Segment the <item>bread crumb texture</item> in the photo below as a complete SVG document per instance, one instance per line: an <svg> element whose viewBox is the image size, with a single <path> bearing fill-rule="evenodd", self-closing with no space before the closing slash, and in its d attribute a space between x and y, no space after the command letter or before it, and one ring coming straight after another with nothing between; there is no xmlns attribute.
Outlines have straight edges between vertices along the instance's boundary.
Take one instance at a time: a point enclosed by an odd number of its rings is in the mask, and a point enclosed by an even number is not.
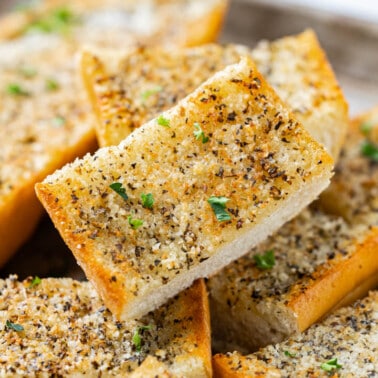
<svg viewBox="0 0 378 378"><path fill-rule="evenodd" d="M117 54L113 52L109 55L102 52L87 53L84 57L82 63L85 79L92 95L92 100L99 117L97 131L100 145L115 145L122 141L132 130L153 118L161 112L170 108L205 81L213 74L229 64L237 63L242 55L252 56L259 70L292 110L297 118L317 141L325 145L336 159L345 136L348 121L347 104L325 55L314 33L310 30L294 36L282 38L272 42L261 42L254 50L238 45L205 45L190 49L137 48Z"/></svg>
<svg viewBox="0 0 378 378"><path fill-rule="evenodd" d="M321 203L327 210L341 215L346 218L349 223L356 224L363 223L373 225L378 225L378 179L377 158L376 154L378 143L378 107L360 117L356 118L350 125L346 142L342 150L340 158L335 170L335 175L329 187L320 198Z"/></svg>
<svg viewBox="0 0 378 378"><path fill-rule="evenodd" d="M204 328L205 319L202 307L207 303L203 282L198 282L162 307L137 321L120 322L116 320L104 305L90 283L74 281L68 278L60 279L46 278L36 285L31 277L20 283L15 275L0 281L0 376L5 377L46 377L50 376L111 377L129 376L158 377L210 377L210 349ZM193 307L193 302L198 303L198 307Z"/></svg>
<svg viewBox="0 0 378 378"><path fill-rule="evenodd" d="M241 236L278 209L296 193L317 180L326 182L331 174L332 160L322 147L315 142L282 104L249 60L245 59L217 74L178 105L135 131L119 146L100 149L95 155L79 160L50 176L37 187L37 193L49 212L56 225L90 278L95 278L105 290L100 290L111 310L115 307L107 301L116 290L124 293L121 300L135 300L164 285L214 256L219 248ZM224 208L230 221L219 221L208 200L212 196L228 198ZM151 209L143 207L142 194L152 193L154 203ZM128 197L126 200L109 187L115 183L121 184ZM194 134L199 127L208 139L205 143ZM130 223L133 219L139 220L138 229ZM122 305L118 297L116 306Z"/></svg>
<svg viewBox="0 0 378 378"><path fill-rule="evenodd" d="M322 322L314 325L302 334L289 339L282 343L266 347L251 355L243 356L235 352L224 355L218 355L214 357L214 363L215 375L221 377L251 377L270 376L295 377L375 377L378 373L378 343L377 339L378 331L378 292L371 292L369 296L351 306L340 309ZM335 358L340 367L329 372L321 368L323 364Z"/></svg>

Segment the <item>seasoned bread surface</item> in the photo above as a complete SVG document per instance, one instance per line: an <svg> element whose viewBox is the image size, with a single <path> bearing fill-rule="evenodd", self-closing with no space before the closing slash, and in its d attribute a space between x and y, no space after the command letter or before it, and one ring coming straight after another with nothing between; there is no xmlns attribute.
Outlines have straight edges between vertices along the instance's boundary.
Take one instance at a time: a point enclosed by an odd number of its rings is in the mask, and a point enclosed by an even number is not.
<svg viewBox="0 0 378 378"><path fill-rule="evenodd" d="M213 336L215 349L222 352L236 350L245 353L249 353L263 346L279 342L291 335L303 331L330 311L344 299L353 299L350 293L360 288L356 295L362 295L378 285L378 261L377 257L378 229L366 227L357 229L349 226L342 218L326 214L314 209L308 208L244 257L240 258L209 279L207 283L210 295ZM263 256L268 251L272 251L276 261L271 269L259 269L254 258L257 254Z"/></svg>
<svg viewBox="0 0 378 378"><path fill-rule="evenodd" d="M196 278L209 275L245 253L301 210L328 185L332 169L332 160L321 145L315 142L280 101L249 59L243 59L240 63L233 65L218 73L175 107L136 130L119 146L100 149L94 156L88 156L58 171L36 186L37 193L64 239L71 249L88 277L95 285L108 307L120 318L138 317L156 307L191 283ZM227 203L214 208L230 221L218 221L210 203L214 198ZM151 194L154 199L152 209L142 206L142 195ZM121 186L128 198L115 192L109 185ZM207 139L206 143L193 134L200 129Z"/></svg>
<svg viewBox="0 0 378 378"><path fill-rule="evenodd" d="M365 224L378 225L378 174L377 157L378 141L378 106L365 114L353 120L350 125L346 142L341 153L340 161L337 163L335 175L329 188L324 192L320 198L320 202L326 210L342 216L350 223L355 224L361 223ZM366 151L364 154L364 145Z"/></svg>
<svg viewBox="0 0 378 378"><path fill-rule="evenodd" d="M134 45L140 42L154 43L158 40L168 44L188 45L212 41L218 32L227 6L227 0L198 1L133 1L113 0L109 1L85 0L76 1L47 0L2 17L0 23L0 75L2 86L0 97L0 137L2 144L0 155L0 266L24 243L33 232L42 213L42 208L34 193L34 184L65 164L96 148L93 117L77 76L76 54L83 45L116 47ZM198 24L202 25L194 32L190 29Z"/></svg>
<svg viewBox="0 0 378 378"><path fill-rule="evenodd" d="M76 157L95 149L96 144L93 128L93 119L83 91L75 73L74 50L72 46L53 36L40 35L22 38L11 42L0 43L0 80L3 84L0 96L0 138L2 142L0 153L0 267L32 233L42 212L42 208L35 195L34 184Z"/></svg>
<svg viewBox="0 0 378 378"><path fill-rule="evenodd" d="M260 70L279 95L292 109L296 117L306 128L315 139L325 145L328 152L337 160L342 145L343 145L348 125L348 105L326 56L320 45L315 33L311 30L307 30L299 35L285 37L272 42L261 42L252 52L252 57Z"/></svg>
<svg viewBox="0 0 378 378"><path fill-rule="evenodd" d="M38 32L60 34L78 42L87 44L94 42L96 46L113 47L132 45L140 42L150 44L191 46L214 41L219 33L228 5L228 0L208 0L204 2L200 0L126 0L44 0L0 18L0 23L4 26L0 30L0 40L15 38L27 34Z"/></svg>
<svg viewBox="0 0 378 378"><path fill-rule="evenodd" d="M122 141L132 130L174 105L217 71L223 69L226 65L238 62L241 55L251 55L267 80L278 92L281 97L292 109L297 118L319 143L324 144L333 157L337 158L341 144L343 143L348 122L347 113L347 104L325 55L313 31L306 31L297 35L280 39L270 43L262 41L254 51L239 45L206 45L192 49L131 48L122 52L87 51L83 56L81 62L83 76L94 108L98 116L96 131L100 145L115 145Z"/></svg>
<svg viewBox="0 0 378 378"><path fill-rule="evenodd" d="M61 279L47 278L38 283L30 278L22 282L17 281L17 276L12 276L5 280L0 280L0 296L1 300L0 321L0 376L39 377L43 376L86 377L100 376L105 377L211 377L210 335L207 298L204 283L199 281L164 306L137 321L119 322L108 311L90 283L75 281L67 278ZM18 326L22 326L23 330L14 330Z"/></svg>
<svg viewBox="0 0 378 378"><path fill-rule="evenodd" d="M213 359L214 376L219 378L226 377L309 377L358 377L362 378L378 376L378 345L377 341L378 329L378 292L371 292L369 296L351 306L340 309L322 322L314 325L304 333L279 344L269 346L261 349L256 353L245 356L236 353L229 353L225 355L216 355ZM337 364L342 367L332 369L328 372L321 367L324 363L337 358ZM334 362L329 366L335 366Z"/></svg>

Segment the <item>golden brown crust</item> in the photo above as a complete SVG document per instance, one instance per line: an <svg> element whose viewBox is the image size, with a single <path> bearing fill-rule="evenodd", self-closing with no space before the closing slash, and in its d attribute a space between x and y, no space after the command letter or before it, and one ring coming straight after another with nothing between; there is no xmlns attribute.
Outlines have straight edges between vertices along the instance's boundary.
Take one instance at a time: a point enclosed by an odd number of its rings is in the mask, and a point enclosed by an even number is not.
<svg viewBox="0 0 378 378"><path fill-rule="evenodd" d="M240 355L236 352L232 353L218 354L213 357L213 362L214 378L276 378L281 377L279 370L272 368L257 360L254 360L251 364L248 360L248 358Z"/></svg>
<svg viewBox="0 0 378 378"><path fill-rule="evenodd" d="M124 317L134 316L150 310L200 276L205 276L247 251L252 244L300 210L326 185L332 169L332 159L325 151L296 121L258 72L251 61L245 59L217 74L175 107L161 115L170 122L169 128L159 125L157 118L136 130L119 146L100 149L93 157L89 156L57 172L36 187L40 198L69 246L90 278L95 280L98 289L113 312ZM218 222L207 199L212 195L230 197L227 209L233 214L229 222ZM142 193L153 193L156 202L151 210L144 208L140 200ZM127 191L129 197L127 202L108 186L119 181ZM193 133L197 122L209 139L206 144L196 139ZM142 219L144 224L136 230L129 225L130 217ZM124 293L122 300L114 301L120 291ZM236 255L230 246L237 242ZM297 207L293 209L289 200L296 201ZM218 258L217 252L223 250L223 259Z"/></svg>
<svg viewBox="0 0 378 378"><path fill-rule="evenodd" d="M320 269L313 274L313 283L307 286L305 291L301 290L301 285L291 291L293 297L287 305L296 313L299 330L303 331L316 321L327 313L350 292L375 276L377 280L371 280L369 289L374 289L378 282L378 261L377 256L378 234L378 227L373 227L366 235L363 239L358 242L353 253L345 260L331 262L331 269Z"/></svg>
<svg viewBox="0 0 378 378"><path fill-rule="evenodd" d="M330 377L361 377L375 376L377 372L377 345L376 341L378 313L378 292L374 291L362 300L356 302L350 307L341 308L320 323L315 324L302 334L293 336L281 343L267 346L252 354L244 355L237 353L228 353L224 355L217 355L213 357L213 367L216 377L267 377L270 373L285 377ZM330 372L323 369L323 364L332 359L337 359L338 368L334 367Z"/></svg>

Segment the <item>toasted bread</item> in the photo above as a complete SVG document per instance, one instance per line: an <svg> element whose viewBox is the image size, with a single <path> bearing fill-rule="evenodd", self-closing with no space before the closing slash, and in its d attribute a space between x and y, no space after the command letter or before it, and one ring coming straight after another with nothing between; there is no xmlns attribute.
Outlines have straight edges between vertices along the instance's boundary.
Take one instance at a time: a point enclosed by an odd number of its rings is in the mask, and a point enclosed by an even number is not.
<svg viewBox="0 0 378 378"><path fill-rule="evenodd" d="M221 352L237 350L243 353L250 353L265 345L277 343L292 335L303 331L342 303L344 306L378 286L378 262L376 250L378 245L378 228L361 227L355 228L351 227L340 217L324 214L318 210L306 209L296 218L282 227L279 231L255 248L246 256L229 265L207 282L210 296L214 349ZM262 255L271 250L276 258L270 269L259 268L255 260L256 255Z"/></svg>
<svg viewBox="0 0 378 378"><path fill-rule="evenodd" d="M284 342L264 348L253 354L243 356L235 352L224 355L216 355L213 359L214 377L218 378L255 377L330 377L354 377L358 378L373 377L378 374L378 363L377 359L378 353L377 337L378 331L378 292L371 292L369 296L351 306L340 309L322 322L314 325L303 334L291 338Z"/></svg>
<svg viewBox="0 0 378 378"><path fill-rule="evenodd" d="M106 0L44 0L29 7L24 7L20 10L9 14L0 18L0 40L16 38L27 33L42 31L46 33L59 33L79 42L89 43L94 42L98 45L118 47L141 42L150 44L191 46L214 41L217 37L222 25L228 6L228 0L208 0L204 2L200 0Z"/></svg>
<svg viewBox="0 0 378 378"><path fill-rule="evenodd" d="M157 38L172 44L206 42L215 36L221 24L227 4L227 0L214 0L204 3L197 1L169 1L143 2L116 0L106 2L95 0L66 1L46 0L37 5L6 16L0 20L0 76L3 88L0 94L1 127L0 138L3 142L0 157L0 266L2 266L33 232L42 213L42 208L34 193L34 185L56 169L97 147L94 131L94 120L81 87L81 83L76 80L76 52L83 44L120 46L131 45L141 40L146 43L156 43ZM195 34L188 30L198 22L201 26ZM178 15L190 17L185 24ZM148 23L143 27L142 19ZM135 29L131 32L130 25Z"/></svg>
<svg viewBox="0 0 378 378"><path fill-rule="evenodd" d="M326 56L320 45L315 33L310 29L300 34L282 38L272 42L262 42L252 51L252 56L261 72L283 100L291 107L296 117L306 128L315 139L323 144L336 161L344 141L348 125L348 105Z"/></svg>
<svg viewBox="0 0 378 378"><path fill-rule="evenodd" d="M0 153L0 267L32 233L43 210L34 192L34 185L56 169L77 157L95 149L96 143L93 127L93 118L80 83L75 74L75 64L72 60L73 48L56 37L39 35L0 44L0 76L3 86L0 96L0 138L2 142Z"/></svg>
<svg viewBox="0 0 378 378"><path fill-rule="evenodd" d="M93 51L84 53L81 62L83 77L98 119L96 130L100 146L115 145L122 141L132 130L153 118L162 111L169 109L217 71L223 69L226 65L238 62L240 55L250 55L271 85L276 89L281 97L292 109L295 115L316 140L325 145L327 149L336 159L344 139L348 123L346 102L324 53L313 31L306 31L297 35L280 39L271 43L263 42L254 50L238 45L221 46L217 45L208 45L193 49L131 48L122 52L113 52Z"/></svg>
<svg viewBox="0 0 378 378"><path fill-rule="evenodd" d="M340 160L336 168L336 173L329 188L320 196L320 203L326 210L342 216L351 224L357 224L361 223L365 224L378 225L378 176L377 157L374 158L374 152L377 148L378 144L378 107L375 108L363 115L353 120L350 124L347 139L342 151ZM363 153L364 145L368 147Z"/></svg>
<svg viewBox="0 0 378 378"><path fill-rule="evenodd" d="M200 277L208 276L244 254L304 208L329 184L333 162L323 147L313 139L296 120L259 73L250 59L244 58L237 64L229 66L216 74L173 108L133 132L118 146L102 148L93 156L88 156L63 168L36 185L37 194L66 242L112 312L121 319L139 317L161 304ZM150 206L144 206L142 196L153 195L154 203Z"/></svg>
<svg viewBox="0 0 378 378"><path fill-rule="evenodd" d="M210 336L208 305L205 285L201 280L162 307L140 319L123 322L117 321L105 307L90 283L75 281L68 278L60 279L48 278L42 279L40 283L30 278L22 282L17 281L16 275L4 280L0 280L0 376L25 376L30 377L53 376L76 377L80 376L125 377L211 377L211 363Z"/></svg>

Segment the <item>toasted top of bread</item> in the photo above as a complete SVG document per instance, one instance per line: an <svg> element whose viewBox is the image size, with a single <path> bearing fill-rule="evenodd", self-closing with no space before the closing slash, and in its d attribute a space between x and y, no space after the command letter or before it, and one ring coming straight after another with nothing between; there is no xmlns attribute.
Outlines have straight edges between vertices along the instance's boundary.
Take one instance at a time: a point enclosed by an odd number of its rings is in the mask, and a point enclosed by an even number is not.
<svg viewBox="0 0 378 378"><path fill-rule="evenodd" d="M236 63L241 55L251 55L269 83L276 89L281 97L293 110L295 115L316 140L323 144L336 160L348 125L347 104L325 55L313 31L306 31L297 35L280 39L271 43L263 42L254 50L235 45L222 46L208 45L193 49L171 50L156 48L136 48L121 52L86 52L83 56L81 65L85 83L98 116L97 133L100 145L115 145L125 138L133 129L150 120L162 111L171 107L211 76L215 72L224 68L227 64Z"/></svg>
<svg viewBox="0 0 378 378"><path fill-rule="evenodd" d="M196 278L209 275L245 253L313 200L328 184L332 169L332 160L323 147L314 141L275 94L250 60L246 58L215 75L176 106L135 131L119 146L100 149L94 156L87 156L58 171L36 186L37 194L90 280L92 280L109 308L120 318L139 317L189 285ZM143 196L152 195L155 203L145 206Z"/></svg>
<svg viewBox="0 0 378 378"><path fill-rule="evenodd" d="M376 248L378 237L378 229L360 228L352 228L340 217L329 215L313 209L306 209L297 217L283 226L274 234L244 257L237 260L209 279L208 284L210 295L213 332L218 349L224 350L231 345L240 351L253 351L262 346L281 341L289 335L303 331L330 311L345 297L364 282L374 276L370 283L370 289L378 285L378 260L376 256ZM264 269L265 265L260 265L255 261L258 254L262 259L269 250L274 256L274 261Z"/></svg>
<svg viewBox="0 0 378 378"><path fill-rule="evenodd" d="M0 79L3 84L0 94L0 137L3 143L0 155L0 260L1 267L32 233L43 211L34 193L33 184L74 158L95 149L94 122L80 83L76 82L76 65L75 52L85 44L97 46L103 45L116 47L136 44L139 40L145 43L192 44L212 41L218 33L227 5L227 0L214 0L203 2L198 0L184 1L135 1L113 0L105 2L96 0L65 1L57 0L47 0L0 18Z"/></svg>
<svg viewBox="0 0 378 378"><path fill-rule="evenodd" d="M31 233L43 211L34 193L34 184L56 169L89 151L94 150L95 144L95 137L93 129L93 118L80 83L75 73L74 47L56 36L35 35L0 44L0 79L2 86L0 93L0 137L2 144L0 151L0 240L0 267Z"/></svg>
<svg viewBox="0 0 378 378"><path fill-rule="evenodd" d="M378 172L377 163L378 159L377 155L378 137L378 107L375 108L363 115L353 120L350 124L347 139L342 151L340 160L336 168L336 173L329 188L324 193L320 198L321 203L327 210L343 216L349 222L353 224L359 223L377 225L378 223Z"/></svg>
<svg viewBox="0 0 378 378"><path fill-rule="evenodd" d="M378 292L376 291L361 301L356 302L353 306L341 308L322 322L314 325L304 333L291 338L284 342L266 347L255 353L247 356L242 356L237 353L232 353L225 355L216 355L213 360L214 373L215 377L308 377L327 377L331 375L335 377L366 377L378 375L377 347L378 321ZM340 365L339 369L335 365Z"/></svg>
<svg viewBox="0 0 378 378"><path fill-rule="evenodd" d="M14 12L1 18L0 22L3 26L0 31L0 40L18 37L26 33L57 33L82 43L93 43L100 45L117 47L140 42L151 44L188 45L194 45L213 41L217 36L227 9L228 0L208 0L204 2L200 0L142 0L138 1L132 0L44 0L32 6L22 8L19 12Z"/></svg>
<svg viewBox="0 0 378 378"><path fill-rule="evenodd" d="M245 47L236 45L222 46L214 44L208 44L198 47L183 49L164 49L160 47L153 48L139 47L131 48L122 53L100 51L96 52L84 52L81 59L81 68L83 76L93 107L97 114L96 132L100 146L116 145L124 139L135 129L176 104L216 72L221 70L230 64L237 63L242 55L246 55L251 51Z"/></svg>
<svg viewBox="0 0 378 378"><path fill-rule="evenodd" d="M275 89L281 98L291 107L297 118L306 128L314 138L326 146L328 151L336 161L344 141L348 123L348 105L325 54L320 45L315 34L312 30L308 30L298 35L282 38L272 42L262 42L252 51L252 56L261 72Z"/></svg>
<svg viewBox="0 0 378 378"><path fill-rule="evenodd" d="M46 278L39 282L30 278L22 282L17 281L17 276L12 276L5 280L0 280L0 376L26 376L30 377L55 376L75 377L80 376L112 376L175 377L211 377L211 356L207 298L204 283L199 281L164 306L140 319L123 322L118 322L106 308L90 283L75 281L67 278L61 279Z"/></svg>

